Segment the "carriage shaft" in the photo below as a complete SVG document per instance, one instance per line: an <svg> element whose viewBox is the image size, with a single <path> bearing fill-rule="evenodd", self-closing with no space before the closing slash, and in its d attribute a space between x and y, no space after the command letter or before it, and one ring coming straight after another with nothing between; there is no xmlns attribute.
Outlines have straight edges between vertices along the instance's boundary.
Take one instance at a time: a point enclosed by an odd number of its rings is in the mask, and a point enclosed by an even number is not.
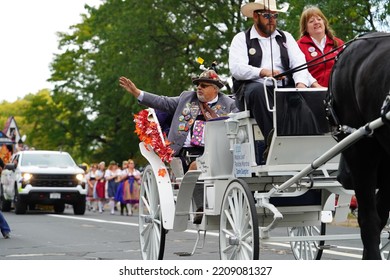
<svg viewBox="0 0 390 280"><path fill-rule="evenodd" d="M282 191L296 183L303 178L339 154L347 148L365 136L369 135L373 131L378 128L384 125L384 123L381 117L361 127L357 130L339 142L333 147L329 150L323 154L302 170L284 183L279 186L274 187L279 191ZM390 121L390 111L384 116Z"/></svg>

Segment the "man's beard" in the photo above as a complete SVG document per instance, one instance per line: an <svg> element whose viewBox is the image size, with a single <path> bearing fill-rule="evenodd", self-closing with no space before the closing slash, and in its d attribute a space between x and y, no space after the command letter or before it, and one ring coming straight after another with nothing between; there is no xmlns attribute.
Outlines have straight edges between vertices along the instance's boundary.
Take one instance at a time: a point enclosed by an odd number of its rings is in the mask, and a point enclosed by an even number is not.
<svg viewBox="0 0 390 280"><path fill-rule="evenodd" d="M274 32L276 28L275 25L262 24L259 20L259 22L257 22L257 25L256 23L258 29L268 37L269 36Z"/></svg>
<svg viewBox="0 0 390 280"><path fill-rule="evenodd" d="M206 102L204 95L197 94L198 100L201 102Z"/></svg>

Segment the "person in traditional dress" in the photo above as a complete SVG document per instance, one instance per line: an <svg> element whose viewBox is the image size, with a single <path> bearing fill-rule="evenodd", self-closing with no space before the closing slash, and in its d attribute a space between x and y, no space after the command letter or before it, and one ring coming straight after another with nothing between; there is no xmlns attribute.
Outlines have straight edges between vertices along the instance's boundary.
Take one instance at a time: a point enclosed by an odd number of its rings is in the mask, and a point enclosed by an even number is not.
<svg viewBox="0 0 390 280"><path fill-rule="evenodd" d="M99 213L103 213L104 209L104 205L106 200L106 184L107 182L104 176L105 174L105 161L104 163L103 161L98 164L98 168L96 172L96 181L94 191L94 197L97 201L98 205L98 209Z"/></svg>
<svg viewBox="0 0 390 280"><path fill-rule="evenodd" d="M121 183L120 183L117 191L116 200L121 202L121 215L125 207L127 208L127 215L132 216L134 208L138 205L139 201L139 190L141 182L141 175L140 171L135 168L135 164L133 160L129 159L127 163L128 164L126 169L122 170Z"/></svg>

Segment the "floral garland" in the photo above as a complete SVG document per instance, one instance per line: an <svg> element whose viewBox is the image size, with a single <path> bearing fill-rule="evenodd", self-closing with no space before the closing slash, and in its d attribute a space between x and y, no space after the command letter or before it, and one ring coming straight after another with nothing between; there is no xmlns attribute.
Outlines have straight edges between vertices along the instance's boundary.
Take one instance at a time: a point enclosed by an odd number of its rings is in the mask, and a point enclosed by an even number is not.
<svg viewBox="0 0 390 280"><path fill-rule="evenodd" d="M161 134L159 130L158 123L148 120L149 110L145 109L134 115L134 120L136 128L135 132L138 136L140 141L144 142L145 146L150 145L163 162L170 163L172 159L174 151L170 148L170 143L167 139L165 133L162 140Z"/></svg>

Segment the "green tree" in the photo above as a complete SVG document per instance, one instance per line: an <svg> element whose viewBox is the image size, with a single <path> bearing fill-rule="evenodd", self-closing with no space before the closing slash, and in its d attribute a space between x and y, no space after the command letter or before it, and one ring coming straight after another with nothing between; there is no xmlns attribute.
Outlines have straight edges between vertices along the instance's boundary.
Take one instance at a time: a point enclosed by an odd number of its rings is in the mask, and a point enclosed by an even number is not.
<svg viewBox="0 0 390 280"><path fill-rule="evenodd" d="M119 161L126 158L138 156L138 140L134 132L133 114L143 108L118 86L118 78L123 75L130 77L142 89L163 95L174 96L186 89L192 88L190 76L201 73L195 58L199 56L205 59L206 67L213 61L219 62L220 74L226 79L230 76L227 64L229 44L235 34L251 25L252 21L242 17L240 10L241 5L247 1L221 0L146 0L142 1L128 0L107 0L97 8L88 7L88 13L80 24L72 26L69 32L59 33L59 53L55 55L51 68L52 74L50 80L56 85L51 97L53 104L50 114L59 118L50 122L57 136L52 136L49 141L55 146L65 145L72 148L77 156L93 161L113 159ZM279 27L291 32L297 39L299 35L299 17L305 5L318 5L328 17L337 36L347 41L362 32L375 30L380 24L382 28L388 25L382 21L389 13L389 4L384 1L375 0L367 1L341 1L307 1L291 0L289 12L281 16ZM63 133L67 137L58 137Z"/></svg>
<svg viewBox="0 0 390 280"><path fill-rule="evenodd" d="M0 125L1 129L3 129L9 117L14 117L19 129L21 136L26 135L27 137L26 144L31 145L31 140L29 137L30 133L31 135L32 127L29 122L25 117L25 112L29 107L29 103L28 98L33 94L29 94L22 99L19 99L14 102L10 102L4 101L0 103Z"/></svg>
<svg viewBox="0 0 390 280"><path fill-rule="evenodd" d="M220 4L213 1L129 1L111 0L106 2L97 9L89 8L90 16L84 18L83 22L72 27L71 33L60 33L60 53L56 55L52 65L52 76L50 80L56 84L52 100L59 102L66 97L68 108L79 118L83 115L88 115L88 122L83 123L85 132L84 136L89 142L87 151L94 155L94 158L112 158L117 160L138 154L138 140L133 132L134 126L131 116L141 109L136 100L125 94L118 84L118 78L122 75L130 76L142 89L166 95L176 95L185 89L191 88L191 75L200 73L195 59L199 56L203 57L208 65L215 60L224 62L221 66L221 73L228 75L226 62L228 45L235 32L230 26L243 23L239 10L240 1L234 2L224 1L230 8L231 13L221 13ZM76 108L83 112L77 115Z"/></svg>
<svg viewBox="0 0 390 280"><path fill-rule="evenodd" d="M285 28L293 34L295 38L299 38L299 18L305 6L312 5L318 6L328 19L330 24L336 35L345 41L348 41L352 39L357 35L368 32L375 31L383 31L388 30L389 24L387 19L389 19L390 7L388 1L382 0L374 0L364 1L348 0L344 1L334 0L323 1L317 0L292 0L287 2L289 2L290 8L285 18Z"/></svg>

